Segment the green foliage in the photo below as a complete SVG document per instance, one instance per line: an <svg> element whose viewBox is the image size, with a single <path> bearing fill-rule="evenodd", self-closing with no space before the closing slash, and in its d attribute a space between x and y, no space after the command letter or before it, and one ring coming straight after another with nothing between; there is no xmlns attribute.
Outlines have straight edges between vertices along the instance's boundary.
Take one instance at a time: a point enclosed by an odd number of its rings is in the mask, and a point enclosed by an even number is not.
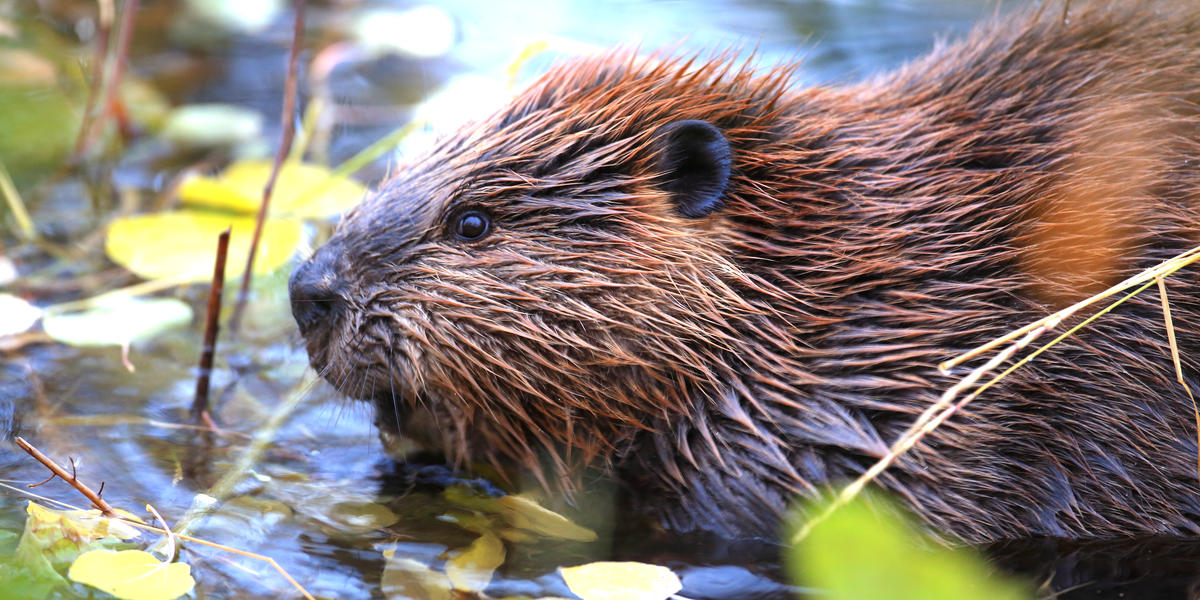
<svg viewBox="0 0 1200 600"><path fill-rule="evenodd" d="M79 110L60 88L52 87L29 86L0 86L0 150L0 159L20 186L63 163L72 147L80 122Z"/></svg>
<svg viewBox="0 0 1200 600"><path fill-rule="evenodd" d="M967 549L951 549L937 544L901 518L895 508L880 498L859 498L830 515L788 553L787 562L795 581L822 591L828 600L1016 600L1032 598L1032 593L1026 587L995 572L978 556ZM807 514L818 514L815 509Z"/></svg>

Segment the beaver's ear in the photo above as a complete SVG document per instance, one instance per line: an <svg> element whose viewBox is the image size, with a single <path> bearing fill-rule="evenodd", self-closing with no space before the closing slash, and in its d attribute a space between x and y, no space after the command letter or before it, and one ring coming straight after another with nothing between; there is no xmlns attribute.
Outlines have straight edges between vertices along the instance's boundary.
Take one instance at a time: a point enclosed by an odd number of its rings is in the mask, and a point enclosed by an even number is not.
<svg viewBox="0 0 1200 600"><path fill-rule="evenodd" d="M670 194L678 212L683 216L694 218L706 216L721 207L723 195L731 175L732 159L729 143L720 131L708 122L697 120L682 120L663 126L657 133L660 171L664 173L664 189Z"/></svg>

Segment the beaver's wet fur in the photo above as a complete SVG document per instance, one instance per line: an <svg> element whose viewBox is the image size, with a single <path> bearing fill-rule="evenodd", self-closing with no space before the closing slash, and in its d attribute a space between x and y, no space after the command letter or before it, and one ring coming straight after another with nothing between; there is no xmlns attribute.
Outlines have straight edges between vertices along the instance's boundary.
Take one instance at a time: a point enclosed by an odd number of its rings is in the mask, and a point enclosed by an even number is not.
<svg viewBox="0 0 1200 600"><path fill-rule="evenodd" d="M291 278L293 307L315 369L347 395L375 400L390 420L463 465L478 460L525 468L550 484L569 486L577 466L599 467L620 482L635 510L677 530L706 530L729 536L778 535L779 516L796 497L823 493L862 472L951 382L934 365L1200 243L1200 5L1131 1L1027 10L996 20L894 72L848 86L793 90L789 67L758 74L732 58L642 59L621 53L561 64L492 118L467 126L397 173L342 221L335 234ZM1159 301L1152 289L1010 376L936 431L877 480L935 528L967 541L1034 535L1085 537L1200 533L1196 429L1190 400L1174 378ZM1200 368L1200 298L1193 269L1168 281L1185 374Z"/></svg>

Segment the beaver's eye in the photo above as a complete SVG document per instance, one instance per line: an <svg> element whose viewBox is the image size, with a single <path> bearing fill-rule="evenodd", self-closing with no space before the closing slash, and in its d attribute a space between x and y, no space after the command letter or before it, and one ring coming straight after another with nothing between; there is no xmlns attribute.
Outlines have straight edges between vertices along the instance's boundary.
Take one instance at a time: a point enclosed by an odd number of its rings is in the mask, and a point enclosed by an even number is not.
<svg viewBox="0 0 1200 600"><path fill-rule="evenodd" d="M459 238L466 241L473 241L478 240L485 236L489 231L490 227L490 221L487 214L479 210L468 210L456 216L451 226L453 233Z"/></svg>

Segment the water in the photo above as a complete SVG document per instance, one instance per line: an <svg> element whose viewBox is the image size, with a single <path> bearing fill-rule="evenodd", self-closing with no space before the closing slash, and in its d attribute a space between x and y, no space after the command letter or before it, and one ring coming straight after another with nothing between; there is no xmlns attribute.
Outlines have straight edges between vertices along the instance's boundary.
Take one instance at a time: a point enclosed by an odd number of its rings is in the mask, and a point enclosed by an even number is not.
<svg viewBox="0 0 1200 600"><path fill-rule="evenodd" d="M478 536L463 525L471 512L430 486L414 485L411 471L397 467L384 455L367 406L341 399L326 384L304 382L306 361L288 311L282 273L260 282L246 330L236 342L223 337L213 386L214 416L224 433L214 438L185 427L202 327L199 322L133 350L136 373L126 372L113 348L84 349L37 343L6 354L0 362L0 436L19 433L61 462L72 456L84 481L105 484L105 499L136 512L150 502L168 519L178 519L240 456L285 398L303 399L273 433L273 443L215 514L197 520L193 535L270 556L320 597L380 598L389 563L384 553L440 568L450 550L466 547ZM799 78L806 83L853 81L896 66L932 47L938 36L954 35L994 9L990 3L949 0L780 0L545 2L530 0L489 3L452 0L438 5L453 22L450 51L431 57L362 53L333 67L327 82L337 108L324 153L334 165L411 118L436 93L435 128L495 108L504 98L504 70L532 41L557 40L598 47L675 48L680 54L732 48L766 66L804 59ZM278 140L278 117L291 16L279 13L263 31L214 35L188 20L181 2L165 1L148 4L140 15L129 62L131 71L175 104L222 101L254 109L264 115L266 141ZM594 544L542 540L510 545L509 557L488 590L489 595L567 595L555 567L615 556L666 565L682 574L688 598L781 598L793 596L776 567L778 548L769 543L738 543L619 531ZM1068 598L1171 597L1194 593L1196 545L1180 540L1123 541L1106 544L1068 544L1050 541L1010 543L991 549L1000 563L1028 574ZM161 192L182 166L195 162L145 141L46 185L34 206L34 218L63 241L79 241L99 226L118 205L112 184L146 196ZM49 302L75 298L130 282L98 257L66 266L5 236L3 248L20 264L23 277L1 289ZM198 576L197 598L273 598L291 595L288 584L264 564L191 545L184 555ZM372 10L402 11L414 6L405 2L339 3L311 7L305 63L329 56L327 49L349 37L356 18ZM68 42L91 25L91 2L64 2L54 10L0 3L0 13L25 27L48 28ZM44 479L44 471L5 441L0 448L0 479L15 486ZM0 491L0 531L21 531L25 498L13 490ZM76 505L83 501L59 482L50 482L35 492ZM558 51L531 61L521 73L527 82L570 45L555 41ZM362 518L355 508L379 503L389 506L398 520ZM96 283L58 289L52 283L108 273ZM368 184L385 174L387 159L361 173ZM203 289L176 293L200 308Z"/></svg>

